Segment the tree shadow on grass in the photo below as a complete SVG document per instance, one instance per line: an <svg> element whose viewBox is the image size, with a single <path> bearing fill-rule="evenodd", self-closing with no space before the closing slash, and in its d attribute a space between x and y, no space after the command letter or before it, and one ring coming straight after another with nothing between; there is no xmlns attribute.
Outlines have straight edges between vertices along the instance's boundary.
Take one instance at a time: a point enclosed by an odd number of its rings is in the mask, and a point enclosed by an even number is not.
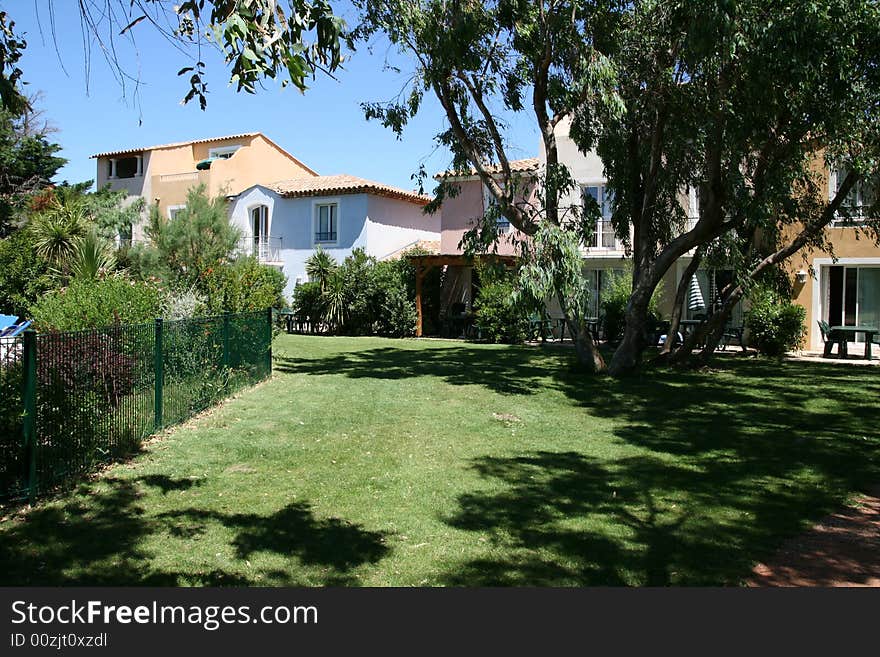
<svg viewBox="0 0 880 657"><path fill-rule="evenodd" d="M130 585L173 586L178 585L239 586L270 582L298 585L297 568L326 584L359 584L351 570L362 564L377 561L388 553L384 535L335 518L317 519L307 503L293 503L267 516L221 512L192 508L156 515L147 513L141 484L157 487L164 492L189 489L193 480L151 476L131 480L108 477L100 480L100 490L85 483L65 502L38 507L0 524L0 571L3 585ZM144 546L145 541L158 533L178 539L193 539L204 533L207 523L217 523L232 531L231 543L241 561L256 553L270 553L294 560L289 571L274 570L244 575L237 569L213 568L207 571L163 570L152 565L153 555Z"/></svg>
<svg viewBox="0 0 880 657"><path fill-rule="evenodd" d="M487 455L472 462L474 470L494 487L488 492L482 487L459 497L457 511L443 520L457 528L492 537L496 556L460 563L443 580L454 585L529 584L735 584L747 577L754 562L766 558L782 542L839 505L849 493L880 481L880 439L871 419L880 388L880 373L875 368L803 362L780 362L729 355L719 356L708 370L647 369L622 381L573 372L567 352L534 348L489 349L467 344L422 349L369 349L326 357L282 360L279 370L304 374L339 374L353 378L394 379L427 376L439 377L451 385L481 385L498 393L532 395L544 390L559 390L582 410L585 430L597 418L605 419L616 441L627 449L628 456L598 459L591 456L592 448L586 437L583 451L558 453L547 450L508 458Z"/></svg>
<svg viewBox="0 0 880 657"><path fill-rule="evenodd" d="M702 472L651 457L628 458L603 464L579 452L537 452L513 458L481 457L471 467L494 486L488 491L466 493L458 499L458 509L444 521L453 527L491 537L493 556L458 563L440 578L443 583L456 586L533 585L545 586L684 585L736 585L749 574L755 555L770 551L780 536L799 528L802 518L829 501L827 492L807 485L763 490L731 476L731 481L719 481L715 473Z"/></svg>
<svg viewBox="0 0 880 657"><path fill-rule="evenodd" d="M529 347L492 347L469 345L448 345L434 343L422 349L404 349L387 347L354 351L321 358L299 358L284 356L277 357L273 365L276 372L314 375L341 374L356 379L367 378L392 380L426 376L438 377L453 385L481 385L501 394L530 395L539 387L542 380L567 361L569 354L565 351L544 351ZM548 359L552 361L552 366L548 367Z"/></svg>

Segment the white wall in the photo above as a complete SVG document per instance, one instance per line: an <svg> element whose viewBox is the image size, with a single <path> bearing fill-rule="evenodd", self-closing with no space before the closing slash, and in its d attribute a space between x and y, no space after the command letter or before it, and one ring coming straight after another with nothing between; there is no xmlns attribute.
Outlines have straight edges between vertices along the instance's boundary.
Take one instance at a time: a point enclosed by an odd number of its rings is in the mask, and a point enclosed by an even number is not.
<svg viewBox="0 0 880 657"><path fill-rule="evenodd" d="M291 297L298 278L306 282L305 260L315 252L314 237L314 205L330 201L338 203L338 240L335 245L323 247L326 252L340 262L350 255L353 249L362 248L370 255L381 258L418 240L439 240L439 215L425 216L420 205L404 201L364 194L353 194L325 197L285 198L263 186L255 186L244 192L232 201L230 209L230 221L242 230L244 237L252 236L250 209L265 204L269 210L269 237L281 239L280 257L283 264L282 270L288 280L284 295Z"/></svg>

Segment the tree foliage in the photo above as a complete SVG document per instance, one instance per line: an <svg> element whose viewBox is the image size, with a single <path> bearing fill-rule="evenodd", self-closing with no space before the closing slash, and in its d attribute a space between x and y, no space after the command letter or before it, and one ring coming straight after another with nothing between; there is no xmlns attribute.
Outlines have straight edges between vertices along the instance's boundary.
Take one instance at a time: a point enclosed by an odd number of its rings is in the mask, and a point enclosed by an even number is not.
<svg viewBox="0 0 880 657"><path fill-rule="evenodd" d="M225 199L221 196L212 199L207 196L204 184L188 190L186 206L171 219L164 216L156 205L151 207L148 224L145 228L149 243L134 245L129 255L134 267L142 277L157 277L176 289L197 286L209 270L230 260L241 236L240 231L229 222Z"/></svg>

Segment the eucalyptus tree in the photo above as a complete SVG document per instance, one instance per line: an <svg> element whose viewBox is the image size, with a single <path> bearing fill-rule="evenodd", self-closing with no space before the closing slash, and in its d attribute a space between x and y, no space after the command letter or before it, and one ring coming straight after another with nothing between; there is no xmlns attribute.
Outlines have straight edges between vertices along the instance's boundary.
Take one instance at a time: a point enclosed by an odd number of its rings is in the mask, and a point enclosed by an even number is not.
<svg viewBox="0 0 880 657"><path fill-rule="evenodd" d="M700 333L716 343L728 313L747 290L749 280L803 248L822 246L824 228L832 221L853 186L877 170L880 93L878 78L880 15L874 0L741 0L737 2L677 1L632 2L623 19L611 57L617 72L617 91L626 109L622 114L600 114L601 133L597 146L616 200L613 218L618 235L629 243L633 260L633 292L627 307L625 335L608 368L616 376L637 368L644 348L644 329L648 303L656 286L679 258L725 240L741 277L727 294L724 307ZM700 202L697 220L687 223L680 195L689 187L695 188ZM830 193L822 186L826 170L835 163L847 169L838 188ZM688 343L678 357L690 352Z"/></svg>
<svg viewBox="0 0 880 657"><path fill-rule="evenodd" d="M413 62L411 83L392 102L364 103L366 118L380 121L399 135L423 104L425 93L436 98L443 110L449 127L435 138L452 152L452 174L474 173L491 195L491 209L462 242L470 250L487 250L496 241L495 216L502 216L527 238L519 243L529 262L560 265L526 286L533 292L552 292L557 298L578 345L581 360L597 371L605 366L577 313L581 302L569 292L583 282L581 269L564 261L571 252L569 239L558 234L558 230L576 233L575 245L590 238L579 202L566 205L565 200L575 186L567 166L559 162L556 129L561 122L569 119L586 147L596 134L595 107L601 104L610 115L615 111L614 72L603 52L604 42L612 35L619 11L615 3L590 3L567 0L522 1L512 0L449 2L445 0L358 0L363 20L353 36L367 41L379 32ZM546 161L541 173L525 176L511 164L511 145L506 130L506 118L512 113L527 113L540 133ZM437 210L444 200L459 193L455 175L441 177L428 211ZM536 254L532 237L542 233L541 252ZM538 274L537 267L527 267L524 271Z"/></svg>
<svg viewBox="0 0 880 657"><path fill-rule="evenodd" d="M170 47L179 51L183 65L177 74L188 86L183 103L196 99L203 110L207 104L206 52L219 50L230 73L230 84L240 91L254 93L263 81L280 79L283 87L289 84L304 92L309 78L320 72L332 75L343 62L344 21L334 13L328 0L289 0L285 3L278 0L184 0L175 4L157 0L90 0L78 2L85 69L89 71L93 48L103 57L124 92L133 86L136 96L141 80L127 61L127 46L137 49L138 37L143 29L151 29L166 38ZM14 14L24 10L17 8L15 13L0 12L0 101L4 107L18 112L27 106L28 101L21 88L25 76L19 63L28 43L15 31ZM58 29L69 30L71 25L56 22L57 0L35 0L33 8L46 24L46 30L56 44ZM58 56L70 60L67 53Z"/></svg>

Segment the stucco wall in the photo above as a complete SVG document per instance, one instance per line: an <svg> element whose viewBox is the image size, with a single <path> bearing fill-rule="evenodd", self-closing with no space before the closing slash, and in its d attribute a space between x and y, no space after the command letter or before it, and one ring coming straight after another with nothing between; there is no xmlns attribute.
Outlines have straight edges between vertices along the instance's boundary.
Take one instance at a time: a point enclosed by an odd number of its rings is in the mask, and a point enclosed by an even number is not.
<svg viewBox="0 0 880 657"><path fill-rule="evenodd" d="M314 176L315 175L260 135L234 140L222 140L144 151L143 176L125 179L108 179L107 173L109 158L97 158L97 184L100 189L109 183L112 189L124 189L130 195L143 197L151 205L158 200L160 212L166 216L169 206L184 205L189 188L203 183L211 197L222 193L236 194L256 184L269 184L280 180ZM207 158L211 148L236 145L241 146L230 159L212 161L211 169L197 172L195 164ZM141 227L135 227L135 238L139 236Z"/></svg>
<svg viewBox="0 0 880 657"><path fill-rule="evenodd" d="M369 254L381 259L419 240L436 240L440 238L440 214L424 215L422 206L402 200L370 195L368 199L368 216L367 225Z"/></svg>
<svg viewBox="0 0 880 657"><path fill-rule="evenodd" d="M478 179L459 181L460 193L454 197L447 198L442 205L440 214L441 218L440 226L441 232L441 254L457 254L463 252L459 245L464 233L473 228L483 215L482 182ZM498 253L505 255L516 255L516 248L512 245L507 237L499 238ZM511 226L512 235L522 235Z"/></svg>

